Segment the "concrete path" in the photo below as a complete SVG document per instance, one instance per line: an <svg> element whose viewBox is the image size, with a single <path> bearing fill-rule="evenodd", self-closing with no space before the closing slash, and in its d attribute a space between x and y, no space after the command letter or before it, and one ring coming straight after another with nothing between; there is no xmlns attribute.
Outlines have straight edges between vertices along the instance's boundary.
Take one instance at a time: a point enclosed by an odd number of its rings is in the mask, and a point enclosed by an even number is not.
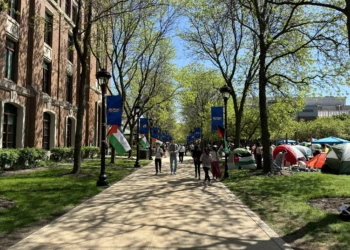
<svg viewBox="0 0 350 250"><path fill-rule="evenodd" d="M169 175L169 158L164 159L162 173L158 176L154 176L154 167L153 163L141 169L97 195L13 246L9 249L92 249L128 249L132 250L141 249L252 249L260 250L291 249L284 242L253 213L248 209L220 182L216 182L211 186L204 186L202 182L194 179L194 169L190 157L185 157L185 162L180 164L176 175Z"/></svg>

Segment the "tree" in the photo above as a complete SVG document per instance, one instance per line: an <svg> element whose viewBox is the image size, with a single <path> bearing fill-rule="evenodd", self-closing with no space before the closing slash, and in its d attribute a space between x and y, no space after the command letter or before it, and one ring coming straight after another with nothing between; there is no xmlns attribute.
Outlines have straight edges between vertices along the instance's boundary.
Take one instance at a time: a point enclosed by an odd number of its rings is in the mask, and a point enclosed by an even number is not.
<svg viewBox="0 0 350 250"><path fill-rule="evenodd" d="M326 1L322 0L321 1L313 0L298 0L294 1L276 0L271 0L270 3L278 5L304 6L308 6L319 7L335 11L336 12L343 14L346 18L346 26L348 43L347 46L349 50L349 55L350 53L350 0L330 0ZM336 42L336 46L338 46L342 44L342 42ZM339 33L337 34L342 36L342 32L337 32Z"/></svg>
<svg viewBox="0 0 350 250"><path fill-rule="evenodd" d="M269 142L270 140L270 134L268 122L267 99L267 88L272 87L278 92L284 87L288 90L297 90L316 82L321 79L325 80L327 74L321 69L314 71L306 71L305 62L312 64L313 60L312 50L322 48L317 42L325 41L325 37L324 33L330 25L336 25L337 17L331 16L327 20L324 18L320 20L315 13L306 12L299 6L277 6L270 3L266 0L262 1L254 0L242 0L240 2L245 9L251 12L250 18L246 20L241 19L242 24L250 30L255 35L258 40L259 46L259 100L260 116L264 163L264 172L270 172Z"/></svg>
<svg viewBox="0 0 350 250"><path fill-rule="evenodd" d="M216 0L206 1L201 1L195 0L187 4L185 13L192 28L181 34L182 38L188 42L188 47L197 58L210 61L220 72L226 84L230 87L235 117L234 142L239 145L241 134L240 135L242 119L247 95L256 77L258 70L258 47L257 38L249 33L247 29L239 22L239 18L244 19L246 14L235 1L220 1ZM217 88L222 87L216 85Z"/></svg>

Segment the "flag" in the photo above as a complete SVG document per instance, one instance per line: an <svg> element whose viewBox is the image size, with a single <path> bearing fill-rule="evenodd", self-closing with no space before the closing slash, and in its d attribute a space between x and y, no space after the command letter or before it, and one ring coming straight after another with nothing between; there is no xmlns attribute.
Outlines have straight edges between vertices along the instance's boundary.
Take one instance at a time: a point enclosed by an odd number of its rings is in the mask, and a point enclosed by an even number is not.
<svg viewBox="0 0 350 250"><path fill-rule="evenodd" d="M224 137L225 129L218 125L216 125L217 130L220 138L223 138Z"/></svg>
<svg viewBox="0 0 350 250"><path fill-rule="evenodd" d="M142 148L145 149L149 148L150 144L148 142L145 136L143 136L140 141Z"/></svg>
<svg viewBox="0 0 350 250"><path fill-rule="evenodd" d="M152 143L155 144L160 144L160 147L163 143L163 142L155 138L152 138Z"/></svg>
<svg viewBox="0 0 350 250"><path fill-rule="evenodd" d="M124 153L130 150L131 150L130 146L128 142L124 136L118 128L118 126L117 125L113 125L107 135L107 137L110 143L120 156L124 155Z"/></svg>

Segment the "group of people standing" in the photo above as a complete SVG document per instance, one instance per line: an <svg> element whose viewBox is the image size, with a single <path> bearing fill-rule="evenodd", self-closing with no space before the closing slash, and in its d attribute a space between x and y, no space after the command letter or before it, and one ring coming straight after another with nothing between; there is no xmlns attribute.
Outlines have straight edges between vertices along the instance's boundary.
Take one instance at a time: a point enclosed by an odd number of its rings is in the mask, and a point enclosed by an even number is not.
<svg viewBox="0 0 350 250"><path fill-rule="evenodd" d="M201 181L201 165L203 166L203 170L205 174L204 183L209 185L213 184L209 174L210 168L214 179L215 178L221 178L221 171L219 166L219 162L221 157L218 152L217 146L206 147L203 153L198 145L194 146L193 144L193 148L189 147L191 151L192 156L195 169L195 178ZM160 148L160 144L156 144L154 149L155 157L155 164L156 176L161 172L162 162L162 158L166 156L166 152L168 152L170 159L170 175L176 175L178 164L178 156L179 158L179 162L183 164L183 158L187 150L186 146L175 144L172 140L167 147Z"/></svg>

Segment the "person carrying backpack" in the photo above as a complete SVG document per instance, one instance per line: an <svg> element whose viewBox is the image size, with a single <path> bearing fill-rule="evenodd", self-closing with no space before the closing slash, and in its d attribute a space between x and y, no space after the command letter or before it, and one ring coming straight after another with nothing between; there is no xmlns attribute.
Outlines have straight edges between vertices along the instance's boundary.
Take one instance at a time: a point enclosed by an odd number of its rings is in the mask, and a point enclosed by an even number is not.
<svg viewBox="0 0 350 250"><path fill-rule="evenodd" d="M164 152L162 148L160 146L158 142L156 145L156 148L154 149L155 153L155 166L156 174L154 175L158 175L158 170L159 168L159 173L161 173L161 171L162 157Z"/></svg>

